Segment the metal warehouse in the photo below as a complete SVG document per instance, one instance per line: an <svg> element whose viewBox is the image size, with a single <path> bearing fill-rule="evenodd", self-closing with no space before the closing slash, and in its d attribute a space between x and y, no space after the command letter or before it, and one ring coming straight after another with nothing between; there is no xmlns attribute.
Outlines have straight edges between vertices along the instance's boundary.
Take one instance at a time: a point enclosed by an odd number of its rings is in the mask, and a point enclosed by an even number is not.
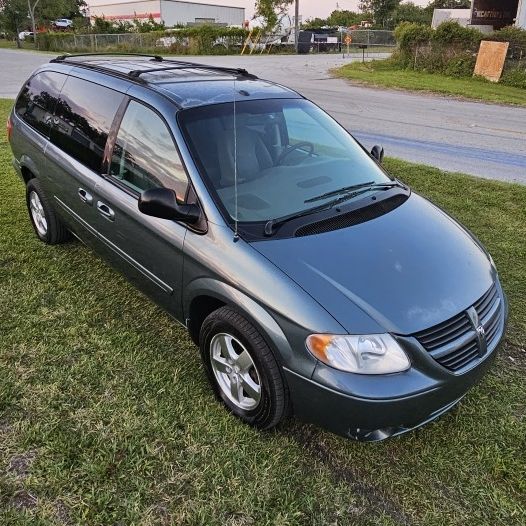
<svg viewBox="0 0 526 526"><path fill-rule="evenodd" d="M103 17L108 20L123 21L130 21L134 19L147 19L151 16L157 22L163 21L168 28L178 24L185 25L193 25L206 23L227 26L242 26L245 19L245 9L241 7L173 0L152 0L108 3L101 4L96 1L88 2L90 17Z"/></svg>

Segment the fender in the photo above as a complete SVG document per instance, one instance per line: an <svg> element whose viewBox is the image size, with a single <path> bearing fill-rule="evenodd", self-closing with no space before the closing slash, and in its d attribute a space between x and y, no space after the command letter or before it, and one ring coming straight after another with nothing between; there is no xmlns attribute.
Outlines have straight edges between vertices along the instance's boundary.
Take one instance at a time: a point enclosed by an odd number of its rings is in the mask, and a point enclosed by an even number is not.
<svg viewBox="0 0 526 526"><path fill-rule="evenodd" d="M202 277L195 280L188 284L183 293L183 310L185 318L189 316L191 301L200 296L210 296L238 310L254 324L271 347L281 365L291 369L303 376L311 377L317 361L306 349L303 342L303 352L295 351L280 326L267 310L247 295L230 285L215 279Z"/></svg>

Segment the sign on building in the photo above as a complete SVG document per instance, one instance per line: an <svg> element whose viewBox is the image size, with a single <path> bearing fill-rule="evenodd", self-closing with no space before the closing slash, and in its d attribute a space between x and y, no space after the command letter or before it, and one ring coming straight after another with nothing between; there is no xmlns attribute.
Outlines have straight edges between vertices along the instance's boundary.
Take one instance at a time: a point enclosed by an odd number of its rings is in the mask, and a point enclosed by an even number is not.
<svg viewBox="0 0 526 526"><path fill-rule="evenodd" d="M492 26L497 29L513 24L518 13L519 0L473 0L471 20L471 25L483 25Z"/></svg>

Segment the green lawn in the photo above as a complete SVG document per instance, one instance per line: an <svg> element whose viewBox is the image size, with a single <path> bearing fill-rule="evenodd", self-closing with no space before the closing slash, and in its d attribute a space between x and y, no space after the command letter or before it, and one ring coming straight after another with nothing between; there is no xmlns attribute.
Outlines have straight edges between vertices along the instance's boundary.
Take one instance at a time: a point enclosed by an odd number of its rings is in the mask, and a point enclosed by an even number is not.
<svg viewBox="0 0 526 526"><path fill-rule="evenodd" d="M355 443L292 420L273 433L258 433L229 416L210 394L197 350L182 329L78 241L57 247L44 246L33 234L24 205L24 189L11 167L9 150L3 130L0 136L0 444L0 524L33 525L50 524L129 525L133 524L278 525L519 525L526 524L526 390L523 383L526 370L526 187L481 180L393 160L386 162L389 169L472 228L492 252L511 303L510 331L493 371L455 410L435 423L403 437L378 444ZM5 122L10 102L0 100L0 122Z"/></svg>
<svg viewBox="0 0 526 526"><path fill-rule="evenodd" d="M16 42L11 40L0 39L0 49L4 48L9 49L17 49ZM34 44L31 42L23 42L22 40L21 45L21 49L29 49L34 51Z"/></svg>
<svg viewBox="0 0 526 526"><path fill-rule="evenodd" d="M497 103L512 104L526 106L526 90L519 88L493 83L477 78L457 78L411 70L401 70L394 67L390 61L382 60L365 63L355 62L334 70L332 74L354 81L380 87L420 91L426 91L451 96Z"/></svg>

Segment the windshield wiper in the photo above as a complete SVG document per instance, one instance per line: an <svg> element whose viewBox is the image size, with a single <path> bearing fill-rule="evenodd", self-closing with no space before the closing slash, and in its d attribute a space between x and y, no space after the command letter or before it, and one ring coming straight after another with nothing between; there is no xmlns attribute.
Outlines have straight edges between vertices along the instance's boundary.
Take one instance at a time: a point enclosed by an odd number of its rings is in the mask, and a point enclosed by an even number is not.
<svg viewBox="0 0 526 526"><path fill-rule="evenodd" d="M264 228L264 232L266 236L270 236L274 234L274 227L278 226L286 222L291 220L313 214L317 212L332 208L336 202L331 202L322 205L284 216L275 219L271 219L267 221Z"/></svg>
<svg viewBox="0 0 526 526"><path fill-rule="evenodd" d="M403 188L407 188L398 181L387 182L383 183L376 183L373 181L368 182L346 187L340 189L325 193L315 197L305 200L304 203L309 203L314 202L328 198L337 195L351 193L358 196L361 192L358 194L354 194L353 190L364 189L367 191L374 189L387 189L398 186Z"/></svg>
<svg viewBox="0 0 526 526"><path fill-rule="evenodd" d="M368 192L372 189L389 189L397 186L406 189L408 188L397 180L390 183L365 183L325 194L321 196L305 201L305 203L311 202L334 195L345 194L340 197L322 205L316 206L312 208L267 221L264 228L264 232L266 236L270 236L274 234L274 228L283 224L291 220L313 214L317 212L330 209L337 205L360 195ZM353 187L355 191L348 190Z"/></svg>
<svg viewBox="0 0 526 526"><path fill-rule="evenodd" d="M342 196L327 203L320 205L298 212L267 221L264 228L264 232L266 236L271 236L274 232L274 227L279 226L291 220L313 214L322 211L330 209L335 206L352 198L367 192L370 190L370 186L355 191L346 193Z"/></svg>

